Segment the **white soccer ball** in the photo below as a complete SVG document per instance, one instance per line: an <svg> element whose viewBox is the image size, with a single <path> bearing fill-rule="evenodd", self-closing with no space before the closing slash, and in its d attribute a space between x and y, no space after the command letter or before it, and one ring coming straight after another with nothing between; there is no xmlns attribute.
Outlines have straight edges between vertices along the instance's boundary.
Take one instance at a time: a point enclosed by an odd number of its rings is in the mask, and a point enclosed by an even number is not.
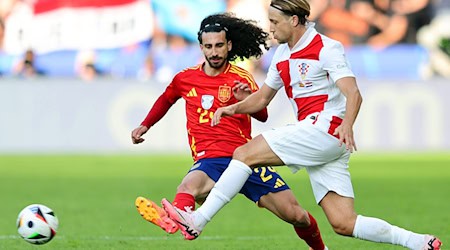
<svg viewBox="0 0 450 250"><path fill-rule="evenodd" d="M59 223L58 219L54 213L53 210L44 205L40 204L33 204L26 207L20 212L18 216L17 221L18 232L23 239L28 242L32 244L44 244L50 241L55 235L57 231Z"/></svg>

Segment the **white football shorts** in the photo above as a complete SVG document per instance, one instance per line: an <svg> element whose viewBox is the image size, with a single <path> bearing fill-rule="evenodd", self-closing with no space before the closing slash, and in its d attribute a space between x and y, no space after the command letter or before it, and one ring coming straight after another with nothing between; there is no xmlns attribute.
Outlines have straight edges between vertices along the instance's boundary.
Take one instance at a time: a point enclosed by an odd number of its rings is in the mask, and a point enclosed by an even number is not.
<svg viewBox="0 0 450 250"><path fill-rule="evenodd" d="M318 204L328 192L332 191L342 196L354 198L354 194L348 167L350 152L346 150L345 145L339 146L339 140L327 132L330 126L331 117L321 114L314 113L308 116L303 120L296 123L273 129L263 132L262 135L272 150L291 170L294 173L305 167L309 175L314 195Z"/></svg>

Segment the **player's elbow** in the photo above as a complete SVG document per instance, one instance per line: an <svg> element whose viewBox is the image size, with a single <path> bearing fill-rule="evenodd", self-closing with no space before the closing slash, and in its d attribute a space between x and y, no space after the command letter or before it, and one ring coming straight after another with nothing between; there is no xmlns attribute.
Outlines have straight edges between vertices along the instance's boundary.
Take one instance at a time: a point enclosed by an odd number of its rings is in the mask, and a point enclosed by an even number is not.
<svg viewBox="0 0 450 250"><path fill-rule="evenodd" d="M363 99L361 93L359 91L359 89L356 95L358 106L362 106L361 105L363 101Z"/></svg>
<svg viewBox="0 0 450 250"><path fill-rule="evenodd" d="M263 123L267 121L268 117L266 116L264 117L252 115L252 117L259 121L259 122L263 122Z"/></svg>
<svg viewBox="0 0 450 250"><path fill-rule="evenodd" d="M358 106L360 106L362 102L363 101L362 96L358 88L356 86L355 88L348 91L346 95L347 99L353 100L351 102L357 105Z"/></svg>
<svg viewBox="0 0 450 250"><path fill-rule="evenodd" d="M251 116L261 122L266 122L268 118L268 113L266 108L263 109L256 113L253 113Z"/></svg>
<svg viewBox="0 0 450 250"><path fill-rule="evenodd" d="M268 114L266 109L265 109L261 111L262 113L258 120L261 122L266 122L268 119Z"/></svg>

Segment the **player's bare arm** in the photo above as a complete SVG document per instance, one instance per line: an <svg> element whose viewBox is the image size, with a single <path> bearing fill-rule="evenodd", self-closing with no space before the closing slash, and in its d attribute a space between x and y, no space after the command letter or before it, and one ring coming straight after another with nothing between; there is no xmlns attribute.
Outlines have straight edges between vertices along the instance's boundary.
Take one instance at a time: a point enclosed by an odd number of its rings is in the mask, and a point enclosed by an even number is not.
<svg viewBox="0 0 450 250"><path fill-rule="evenodd" d="M134 129L131 134L131 137L133 144L138 144L143 142L146 140L141 136L144 135L148 130L149 129L145 126L141 125L140 126Z"/></svg>
<svg viewBox="0 0 450 250"><path fill-rule="evenodd" d="M211 124L212 127L220 123L221 117L226 116L230 116L236 114L250 114L255 113L261 110L267 106L273 98L277 91L271 88L264 84L259 90L255 92L245 99L239 102L229 106L225 107L218 108L214 114Z"/></svg>
<svg viewBox="0 0 450 250"><path fill-rule="evenodd" d="M335 82L336 84L341 91L345 96L347 100L346 103L346 112L343 120L340 126L337 127L333 135L338 135L340 142L340 147L344 142L348 151L352 152L357 149L353 134L353 125L355 121L359 111L362 101L362 97L358 88L355 77L344 77Z"/></svg>
<svg viewBox="0 0 450 250"><path fill-rule="evenodd" d="M252 93L252 91L248 83L243 83L235 80L235 84L232 90L235 97L238 101L244 100L246 98ZM261 122L266 122L268 118L268 115L267 108L265 108L255 113L251 113L250 115L255 119Z"/></svg>

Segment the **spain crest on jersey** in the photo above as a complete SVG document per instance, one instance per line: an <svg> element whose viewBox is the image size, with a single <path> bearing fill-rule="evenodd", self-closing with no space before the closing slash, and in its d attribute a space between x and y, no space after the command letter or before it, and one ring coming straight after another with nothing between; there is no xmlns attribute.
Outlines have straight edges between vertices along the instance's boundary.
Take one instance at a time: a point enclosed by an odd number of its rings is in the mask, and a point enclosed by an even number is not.
<svg viewBox="0 0 450 250"><path fill-rule="evenodd" d="M214 100L214 96L210 95L202 95L201 100L201 104L203 109L208 110L212 107Z"/></svg>
<svg viewBox="0 0 450 250"><path fill-rule="evenodd" d="M231 96L232 88L230 86L224 85L226 86L221 86L219 87L218 96L219 101L222 101L220 102L224 103L230 100Z"/></svg>

